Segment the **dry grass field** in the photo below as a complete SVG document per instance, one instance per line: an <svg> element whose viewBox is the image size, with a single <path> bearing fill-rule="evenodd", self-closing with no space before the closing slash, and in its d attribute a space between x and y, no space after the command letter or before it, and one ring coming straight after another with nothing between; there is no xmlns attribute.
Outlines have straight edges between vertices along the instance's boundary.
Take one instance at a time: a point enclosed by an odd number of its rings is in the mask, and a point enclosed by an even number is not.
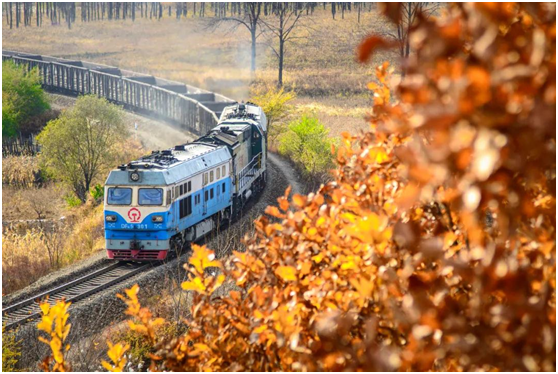
<svg viewBox="0 0 558 374"><path fill-rule="evenodd" d="M225 24L214 30L208 29L208 19L190 18L178 20L166 14L160 21L145 19L83 23L79 21L73 25L71 31L64 25L10 29L3 21L3 48L7 49L51 55L72 59L81 59L107 64L183 82L222 93L238 100L248 99L254 87L275 85L277 77L276 58L270 47L269 36L263 35L258 39L258 71L256 77L252 77L249 70L250 62L249 32L242 27L234 28L232 24ZM356 131L363 126L362 115L369 107L369 94L365 84L372 79L372 72L375 66L386 60L396 61L396 56L391 53L380 54L368 66L355 62L355 48L367 34L385 29L387 23L375 10L362 12L359 24L356 12L346 13L344 20L339 13L334 21L329 11L318 7L314 15L302 19L302 27L295 29L295 39L286 47L284 83L287 89L294 89L298 95L297 104L317 109L320 119L332 130L331 134L336 135L342 131Z"/></svg>

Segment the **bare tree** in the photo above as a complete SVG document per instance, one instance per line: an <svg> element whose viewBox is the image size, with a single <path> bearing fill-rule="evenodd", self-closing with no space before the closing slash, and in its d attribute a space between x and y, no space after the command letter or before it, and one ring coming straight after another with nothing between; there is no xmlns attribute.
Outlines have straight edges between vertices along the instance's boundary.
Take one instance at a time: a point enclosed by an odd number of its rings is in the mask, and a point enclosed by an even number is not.
<svg viewBox="0 0 558 374"><path fill-rule="evenodd" d="M234 23L238 26L242 25L247 28L251 36L251 71L253 74L256 70L256 53L257 45L256 43L258 38L262 33L260 23L262 7L262 2L251 2L247 3L243 3L236 16L233 11L230 16L218 17L212 18L209 22L211 27L216 27L224 22L230 22ZM261 32L257 32L259 28Z"/></svg>
<svg viewBox="0 0 558 374"><path fill-rule="evenodd" d="M308 6L308 3L294 3L282 2L273 4L272 15L273 15L272 19L262 19L263 23L267 28L278 40L278 49L271 42L270 46L278 58L278 87L283 87L283 81L284 59L286 44L296 38L293 34L294 29L302 24L300 21L306 13L305 11Z"/></svg>
<svg viewBox="0 0 558 374"><path fill-rule="evenodd" d="M410 31L414 24L417 22L419 15L426 17L430 16L439 9L441 3L425 2L404 2L399 4L399 21L395 23L396 29L392 32L386 32L385 34L395 39L398 45L401 57L406 58L410 55L410 44L409 37Z"/></svg>

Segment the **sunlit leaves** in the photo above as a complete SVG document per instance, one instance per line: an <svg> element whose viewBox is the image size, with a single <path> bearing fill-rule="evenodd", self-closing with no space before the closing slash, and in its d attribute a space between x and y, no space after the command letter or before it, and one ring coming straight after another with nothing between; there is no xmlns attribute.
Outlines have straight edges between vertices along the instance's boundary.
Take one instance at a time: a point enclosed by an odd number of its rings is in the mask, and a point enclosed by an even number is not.
<svg viewBox="0 0 558 374"><path fill-rule="evenodd" d="M297 281L296 270L294 267L290 266L279 266L275 271L276 275L281 279L286 282L291 281Z"/></svg>
<svg viewBox="0 0 558 374"><path fill-rule="evenodd" d="M206 246L199 246L193 243L192 247L193 253L189 260L189 263L194 266L198 273L202 273L206 268L211 267L221 267L221 263L217 260L215 260L215 256L214 252L206 248Z"/></svg>
<svg viewBox="0 0 558 374"><path fill-rule="evenodd" d="M109 341L107 343L109 347L107 352L107 356L111 359L112 363L102 360L102 365L107 371L112 372L122 372L127 361L125 354L130 348L129 344L122 345L122 343L114 344Z"/></svg>
<svg viewBox="0 0 558 374"><path fill-rule="evenodd" d="M156 341L156 335L159 327L161 326L166 322L161 318L153 318L151 311L147 308L142 308L138 298L139 287L136 283L132 288L125 290L125 295L117 294L117 297L126 303L127 307L126 314L132 316L134 320L129 320L128 323L130 330L135 331L147 337L152 344Z"/></svg>
<svg viewBox="0 0 558 374"><path fill-rule="evenodd" d="M47 301L40 304L41 314L41 321L38 323L37 328L47 334L47 337L39 336L39 340L49 346L51 351L51 356L45 358L41 366L46 371L64 372L70 370L69 363L65 360L64 353L71 347L64 344L70 331L71 325L67 323L69 316L68 309L71 303L61 300L52 306Z"/></svg>

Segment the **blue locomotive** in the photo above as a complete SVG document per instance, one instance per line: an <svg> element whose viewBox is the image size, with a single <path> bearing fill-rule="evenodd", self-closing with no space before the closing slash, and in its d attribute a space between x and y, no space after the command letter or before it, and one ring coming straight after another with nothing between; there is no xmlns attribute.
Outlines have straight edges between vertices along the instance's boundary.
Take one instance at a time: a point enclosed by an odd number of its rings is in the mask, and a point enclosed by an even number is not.
<svg viewBox="0 0 558 374"><path fill-rule="evenodd" d="M112 170L106 180L104 208L106 248L109 258L121 260L163 260L170 251L195 241L217 227L222 220L229 220L236 216L249 198L262 190L266 184L267 136L267 121L263 110L253 103L230 105L223 110L217 126L204 136L191 143L176 146L171 149L158 151Z"/></svg>

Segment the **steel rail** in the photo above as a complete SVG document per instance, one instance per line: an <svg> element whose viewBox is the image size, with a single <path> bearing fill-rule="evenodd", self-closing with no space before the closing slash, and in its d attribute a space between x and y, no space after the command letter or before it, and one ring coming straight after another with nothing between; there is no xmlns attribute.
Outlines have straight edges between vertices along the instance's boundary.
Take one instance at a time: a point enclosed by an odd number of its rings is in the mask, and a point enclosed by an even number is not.
<svg viewBox="0 0 558 374"><path fill-rule="evenodd" d="M75 303L98 292L102 291L152 267L153 263L116 263L95 271L82 277L63 284L48 291L43 292L33 297L8 306L2 310L2 322L5 329L12 329L20 325L40 317L41 313L38 301L44 300L49 295L48 301L51 305L61 298L65 298L66 301Z"/></svg>

